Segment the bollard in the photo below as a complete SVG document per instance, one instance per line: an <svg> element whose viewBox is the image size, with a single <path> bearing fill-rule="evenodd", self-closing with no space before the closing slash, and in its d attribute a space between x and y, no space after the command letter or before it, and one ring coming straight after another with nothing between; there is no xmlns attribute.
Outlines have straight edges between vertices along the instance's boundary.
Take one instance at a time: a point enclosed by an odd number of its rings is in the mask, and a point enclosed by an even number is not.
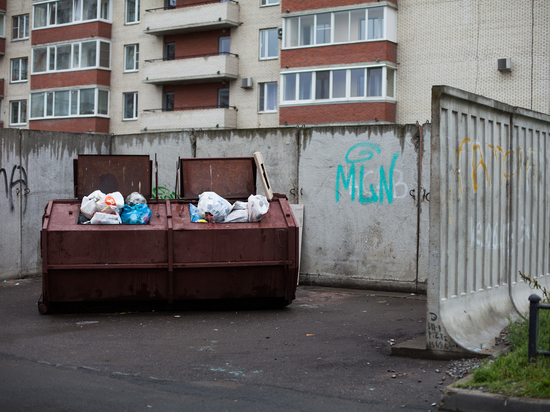
<svg viewBox="0 0 550 412"><path fill-rule="evenodd" d="M528 356L529 362L535 362L537 357L538 330L539 303L541 299L538 295L532 294L529 298L530 303L529 316L529 333L528 352Z"/></svg>

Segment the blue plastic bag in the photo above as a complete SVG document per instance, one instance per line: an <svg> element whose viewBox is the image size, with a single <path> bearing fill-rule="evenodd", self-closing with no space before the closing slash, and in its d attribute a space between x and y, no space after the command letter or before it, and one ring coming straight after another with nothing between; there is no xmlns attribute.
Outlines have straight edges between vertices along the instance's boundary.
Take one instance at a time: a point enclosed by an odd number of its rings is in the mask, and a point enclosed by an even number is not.
<svg viewBox="0 0 550 412"><path fill-rule="evenodd" d="M145 204L137 204L133 206L124 205L120 216L123 224L148 224L151 216L152 212L149 207Z"/></svg>
<svg viewBox="0 0 550 412"><path fill-rule="evenodd" d="M190 214L191 218L191 222L197 222L202 219L202 218L199 213L197 207L190 203L189 206Z"/></svg>

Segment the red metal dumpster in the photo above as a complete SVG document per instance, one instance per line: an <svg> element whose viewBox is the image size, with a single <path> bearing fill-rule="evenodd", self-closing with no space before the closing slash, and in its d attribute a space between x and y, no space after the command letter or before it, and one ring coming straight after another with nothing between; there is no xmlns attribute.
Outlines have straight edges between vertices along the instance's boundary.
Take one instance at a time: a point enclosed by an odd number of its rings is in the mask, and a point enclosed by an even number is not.
<svg viewBox="0 0 550 412"><path fill-rule="evenodd" d="M152 164L147 155L104 156L80 155L74 162L74 191L76 199L62 200L52 200L46 205L41 233L42 261L42 296L38 303L39 312L44 313L50 311L59 303L153 299L167 299L168 289L166 275L167 260L166 235L166 204L151 204ZM149 225L115 225L111 226L78 224L79 211L82 197L98 189L105 193L119 191L125 196L136 191L145 196L153 213Z"/></svg>
<svg viewBox="0 0 550 412"><path fill-rule="evenodd" d="M191 222L188 203L197 201L200 193L212 191L232 202L238 200L246 201L249 195L256 193L256 166L253 157L240 158L200 158L180 159L181 194L185 200L172 204L174 257L174 299L259 298L277 299L283 305L291 303L295 296L298 272L299 245L298 241L299 227L285 195L277 195L270 203L268 213L262 217L261 222L204 224Z"/></svg>
<svg viewBox="0 0 550 412"><path fill-rule="evenodd" d="M275 196L261 222L217 224L213 226L190 222L189 203L196 200L202 191L214 191L230 200L246 200L249 194L255 193L255 166L253 158L211 159L182 159L181 192L186 199L148 202L153 214L148 225L81 225L77 223L81 198L97 189L106 193L118 190L125 196L137 190L150 200L152 166L147 156L80 156L75 162L75 200L51 200L46 207L41 234L43 268L42 293L38 306L40 313L47 313L66 303L89 302L157 302L171 304L177 301L193 299L225 299L262 298L284 305L289 304L295 297L298 268L298 226L285 196Z"/></svg>

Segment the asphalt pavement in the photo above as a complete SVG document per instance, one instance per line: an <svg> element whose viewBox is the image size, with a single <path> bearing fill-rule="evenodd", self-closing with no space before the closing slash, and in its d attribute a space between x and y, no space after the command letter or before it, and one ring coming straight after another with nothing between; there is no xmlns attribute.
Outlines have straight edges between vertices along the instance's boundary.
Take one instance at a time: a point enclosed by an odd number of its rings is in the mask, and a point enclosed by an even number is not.
<svg viewBox="0 0 550 412"><path fill-rule="evenodd" d="M390 356L391 345L422 336L425 332L426 296L356 290L299 286L296 301L284 309L258 309L253 307L193 306L171 311L105 311L97 313L64 313L40 315L36 304L41 293L41 283L39 279L0 281L0 411L237 411L436 411L443 387L452 382L444 376L448 361L415 359Z"/></svg>

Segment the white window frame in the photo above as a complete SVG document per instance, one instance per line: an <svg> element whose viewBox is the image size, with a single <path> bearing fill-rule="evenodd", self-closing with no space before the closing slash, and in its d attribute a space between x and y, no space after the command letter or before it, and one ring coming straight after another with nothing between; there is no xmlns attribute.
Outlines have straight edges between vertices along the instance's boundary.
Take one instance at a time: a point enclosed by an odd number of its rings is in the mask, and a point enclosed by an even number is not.
<svg viewBox="0 0 550 412"><path fill-rule="evenodd" d="M279 104L281 106L311 104L323 104L341 102L368 101L395 101L396 77L395 78L396 68L386 65L370 65L368 66L338 67L325 68L316 70L291 71L282 73L280 81L281 89ZM365 70L364 75L365 80L363 86L364 89L363 96L351 96L351 70ZM329 71L329 98L316 99L317 86L316 77L318 72L326 72ZM368 95L369 85L369 70L376 69L382 68L380 85L381 95ZM346 88L344 97L334 97L334 71L346 71ZM311 86L311 98L307 99L300 99L300 74L312 73ZM286 88L286 76L295 74L294 100L284 100ZM388 86L387 82L388 76L388 70L393 70L393 96L388 96Z"/></svg>
<svg viewBox="0 0 550 412"><path fill-rule="evenodd" d="M140 23L140 0L134 0L135 2L134 19L130 21L130 15L128 11L129 9L129 0L125 0L125 24L127 25Z"/></svg>
<svg viewBox="0 0 550 412"><path fill-rule="evenodd" d="M28 80L28 57L22 57L18 58L15 58L10 60L10 83L20 83L27 82ZM19 62L18 67L18 78L17 80L13 80L14 70L14 64L15 60ZM22 66L22 61L26 61L26 67L25 78L22 78L23 71Z"/></svg>
<svg viewBox="0 0 550 412"><path fill-rule="evenodd" d="M278 89L278 82L265 82L263 83L259 83L260 92L258 93L259 97L259 113L277 113L278 109L278 101L277 97ZM267 103L269 99L268 93L268 89L270 85L275 85L275 108L270 110L266 109ZM263 101L262 98L262 93L263 95ZM262 109L263 106L263 111Z"/></svg>
<svg viewBox="0 0 550 412"><path fill-rule="evenodd" d="M340 10L332 12L321 12L314 14L306 14L298 16L292 16L283 18L283 34L282 49L289 49L309 47L317 47L338 44L379 41L386 40L396 42L396 12L393 7L387 6L374 5L366 8L358 8L346 10ZM374 13L376 9L383 9L382 36L368 39L368 32L369 10ZM335 41L335 14L343 12L348 12L348 30L347 41ZM318 25L317 21L319 15L327 14L330 13L330 40L326 43L318 43L317 39ZM362 37L357 40L352 40L352 35L351 12L357 13L361 11L365 13L365 18L362 24ZM313 24L311 34L311 43L307 44L301 44L303 27L302 24L302 19L310 19L313 18ZM291 21L297 22L297 26L291 29ZM295 45L290 46L291 40L295 40ZM296 33L289 33L292 31L296 31Z"/></svg>
<svg viewBox="0 0 550 412"><path fill-rule="evenodd" d="M4 13L0 13L0 37L5 38L5 32L6 18L6 14Z"/></svg>
<svg viewBox="0 0 550 412"><path fill-rule="evenodd" d="M127 92L123 93L123 120L126 121L130 121L137 120L138 118L138 92ZM129 95L133 95L133 100L132 98L133 106L133 114L132 112L133 117L125 117L126 115L126 105L127 101L126 96Z"/></svg>
<svg viewBox="0 0 550 412"><path fill-rule="evenodd" d="M260 3L260 7L264 7L277 5L280 4L280 0L261 0Z"/></svg>
<svg viewBox="0 0 550 412"><path fill-rule="evenodd" d="M57 13L57 3L61 0L47 1L37 2L33 4L33 25L32 23L33 30L55 27L59 27L76 24L80 24L95 21L102 21L110 23L112 22L112 0L98 0L97 3L96 17L92 19L84 19L85 13L83 5L83 0L72 0L72 19L70 22L58 24L59 23L52 23L52 13ZM37 8L45 5L46 8L45 25L37 26L37 17L41 14L36 12ZM104 9L102 7L106 1L108 2L106 11L108 18L102 17ZM53 19L56 20L57 14L54 14Z"/></svg>
<svg viewBox="0 0 550 412"><path fill-rule="evenodd" d="M49 90L30 93L30 101L29 120L34 120L58 118L72 118L95 117L102 117L109 118L109 90L104 88L90 87L84 87L80 88L73 88ZM94 108L92 113L81 114L81 92L90 90L94 90ZM68 115L56 115L55 111L57 95L57 93L68 92L69 94L68 107ZM34 116L32 104L34 98L39 99L42 97L43 101L43 109L42 116ZM107 93L107 113L100 113L99 106L99 93ZM77 113L74 113L73 108L75 105L77 109ZM48 106L51 100L51 107Z"/></svg>
<svg viewBox="0 0 550 412"><path fill-rule="evenodd" d="M279 51L278 28L272 28L268 29L260 29L260 60L271 60L279 58ZM270 36L274 35L275 37L277 46L275 51L273 51L269 48L270 40Z"/></svg>
<svg viewBox="0 0 550 412"><path fill-rule="evenodd" d="M10 101L10 126L14 126L27 125L28 113L27 101L25 100L12 100L14 101ZM17 104L17 122L12 122L13 118L13 114L14 104ZM24 103L25 107L25 119L22 119L22 103Z"/></svg>
<svg viewBox="0 0 550 412"><path fill-rule="evenodd" d="M139 44L130 44L124 46L124 72L135 72L139 71ZM133 62L133 68L129 69L127 68L128 54L129 50L133 50L134 55Z"/></svg>
<svg viewBox="0 0 550 412"><path fill-rule="evenodd" d="M50 46L45 46L33 47L31 55L31 74L42 74L63 72L70 71L92 70L97 69L110 70L111 60L111 52L112 46L110 41L102 39L96 39L92 40L88 40L72 43L67 43ZM96 42L95 55L96 60L94 66L82 66L82 54L83 44ZM69 46L71 47L69 67L70 68L57 70L57 48ZM35 71L35 51L46 49L46 70L40 71ZM106 43L109 47L109 67L100 66L101 59L101 43ZM75 65L75 55L78 55L78 65ZM51 64L53 64L55 68L51 70ZM54 56L54 61L52 62L52 53Z"/></svg>
<svg viewBox="0 0 550 412"><path fill-rule="evenodd" d="M23 14L21 15L12 16L12 40L25 40L29 39L29 34L30 30L29 25L29 14ZM13 23L16 18L17 20L17 36L14 36L14 32L15 26ZM21 25L23 25L23 36L19 36L21 29Z"/></svg>

